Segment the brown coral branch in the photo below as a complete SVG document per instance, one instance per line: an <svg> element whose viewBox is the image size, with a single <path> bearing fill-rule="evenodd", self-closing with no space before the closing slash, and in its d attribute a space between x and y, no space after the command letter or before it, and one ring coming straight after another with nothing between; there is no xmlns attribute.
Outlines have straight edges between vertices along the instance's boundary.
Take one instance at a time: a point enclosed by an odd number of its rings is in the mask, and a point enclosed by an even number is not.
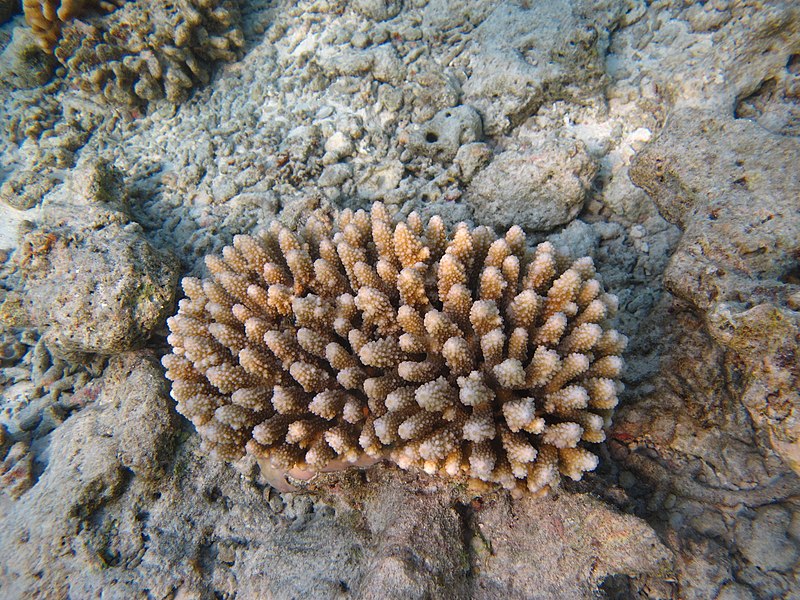
<svg viewBox="0 0 800 600"><path fill-rule="evenodd" d="M108 13L126 0L116 0L112 2L107 2L103 0L23 0L23 9L26 21L31 27L40 46L48 53L52 53L59 39L62 25L69 20L88 10L96 7Z"/></svg>
<svg viewBox="0 0 800 600"><path fill-rule="evenodd" d="M209 276L204 280L184 279L186 297L169 323L173 352L162 359L180 412L193 421L210 451L229 460L249 453L279 469L318 472L332 465L347 465L369 457L387 457L403 468L417 468L451 477L468 477L535 492L558 483L558 472L575 480L596 467L598 458L585 447L605 440L604 423L617 401L624 337L606 326L605 318L616 310L616 299L603 291L588 257L561 268L549 242L527 253L523 232L516 226L499 240L486 228L472 229L462 222L449 234L438 216L425 226L414 212L405 221L393 222L383 204L375 203L371 212L344 210L332 225L313 217L299 234L277 225L255 236L237 236L233 246L206 260Z"/></svg>

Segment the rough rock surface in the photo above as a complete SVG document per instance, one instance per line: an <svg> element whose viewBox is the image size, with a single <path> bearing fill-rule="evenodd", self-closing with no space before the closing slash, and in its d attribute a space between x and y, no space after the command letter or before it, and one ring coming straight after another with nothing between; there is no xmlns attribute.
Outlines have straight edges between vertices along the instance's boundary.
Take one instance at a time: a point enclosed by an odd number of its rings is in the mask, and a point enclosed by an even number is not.
<svg viewBox="0 0 800 600"><path fill-rule="evenodd" d="M512 222L526 229L537 231L547 231L569 222L576 217L583 207L588 190L597 171L597 166L587 152L583 142L569 139L541 138L530 143L522 143L500 153L482 170L473 179L465 194L465 201L474 207L475 217L479 222L496 227L508 222ZM512 145L506 140L506 146Z"/></svg>
<svg viewBox="0 0 800 600"><path fill-rule="evenodd" d="M22 237L20 250L12 266L16 267L19 287L8 292L0 308L0 316L12 326L32 326L46 328L45 337L52 346L62 351L111 354L129 349L141 343L161 324L173 305L177 282L177 265L174 259L152 247L141 235L141 227L130 220L125 208L126 198L120 174L101 163L94 163L77 170L64 195L45 204L45 220Z"/></svg>
<svg viewBox="0 0 800 600"><path fill-rule="evenodd" d="M457 155L461 147L481 140L483 136L481 118L479 113L473 108L469 106L459 106L451 109L444 109L410 135L407 144L410 150L415 153L430 157L442 162L452 161Z"/></svg>
<svg viewBox="0 0 800 600"><path fill-rule="evenodd" d="M256 480L243 465L244 475L199 453L195 443L185 443L172 453L172 443L181 432L155 361L144 353L128 353L113 358L106 370L97 399L52 434L47 451L41 458L47 465L23 503L0 499L0 559L3 588L10 598L50 594L56 597L138 597L165 597L174 592L191 597L231 596L252 599L265 597L358 598L489 597L513 589L515 597L526 597L540 590L544 578L549 597L587 597L607 573L653 573L669 564L670 555L644 521L618 513L590 496L531 499L516 503L500 496L471 504L460 489L441 488L426 478L418 479L383 467L322 477L312 484L314 495L280 494ZM527 563L542 548L552 548L544 560ZM44 570L36 557L54 556ZM558 569L567 560L575 569ZM160 448L158 457L147 453Z"/></svg>
<svg viewBox="0 0 800 600"><path fill-rule="evenodd" d="M609 34L624 11L624 3L610 2L574 2L560 0L551 2L502 3L478 26L472 39L478 50L471 56L468 78L464 85L464 98L484 115L486 131L492 134L505 133L536 112L544 103L564 99L578 102L597 92L604 81L603 57L609 42Z"/></svg>
<svg viewBox="0 0 800 600"><path fill-rule="evenodd" d="M126 425L119 412L140 397L104 378L107 358L61 357L37 331L0 325L0 588L12 599L42 594L77 597L214 597L365 597L374 588L396 596L525 597L542 588L561 598L605 597L704 600L795 598L799 595L800 489L796 468L797 344L796 168L800 55L800 8L795 1L576 0L555 2L440 0L277 0L240 1L246 55L209 71L210 83L176 108L161 99L120 110L71 84L67 73L27 59L17 38L20 16L0 26L0 64L30 64L29 88L0 84L0 297L21 290L12 267L21 253L17 225L40 227L68 190L76 161L102 159L123 172L129 197L124 223L140 223L136 235L161 251L177 253L188 275L203 276L202 258L276 218L292 229L314 210L360 209L380 199L394 216L443 214L448 225L476 220L484 200L465 201L475 180L503 154L545 147L541 161L555 163L559 139L579 147L596 173L582 190L578 216L550 231L526 232L534 244L545 240L593 257L607 289L620 297L616 328L629 336L623 394L599 469L555 498L519 501L432 486L429 479L385 467L322 477L306 484L311 493L278 493L245 463L237 470L204 456L186 423L178 421L166 474L154 480L130 470L117 456ZM470 106L480 116L482 136L448 144L445 154L407 143L442 111ZM506 231L528 207L513 199L481 214ZM605 503L599 521L620 524L618 529L580 527L598 505L586 493ZM104 408L99 428L97 398L102 390L122 403L119 409ZM146 344L156 360L166 349L157 329ZM675 558L656 565L664 550L647 545L654 533ZM75 228L88 231L96 212L82 211ZM588 546L604 558L596 572L586 560ZM554 566L548 547L563 548L566 559ZM558 186L573 176L572 166L553 175ZM650 159L662 160L664 180ZM85 461L84 477L70 468Z"/></svg>
<svg viewBox="0 0 800 600"><path fill-rule="evenodd" d="M772 134L753 121L700 109L678 109L671 113L662 132L635 158L631 168L631 179L649 193L664 216L681 227L685 232L665 272L665 281L672 292L706 312L715 303L772 301L784 306L798 290L797 256L800 251L800 216L796 199L800 194L800 182L794 169L800 149L800 141L795 137ZM693 147L687 141L691 139L696 142Z"/></svg>
<svg viewBox="0 0 800 600"><path fill-rule="evenodd" d="M800 255L800 182L794 169L800 152L800 141L792 137L773 134L753 122L707 111L687 109L674 111L661 134L636 157L631 168L631 178L650 193L664 216L682 226L684 234L664 273L665 284L675 294L705 314L708 330L717 342L733 351L727 363L741 372L744 386L741 399L758 429L790 467L800 474L800 273L797 260Z"/></svg>

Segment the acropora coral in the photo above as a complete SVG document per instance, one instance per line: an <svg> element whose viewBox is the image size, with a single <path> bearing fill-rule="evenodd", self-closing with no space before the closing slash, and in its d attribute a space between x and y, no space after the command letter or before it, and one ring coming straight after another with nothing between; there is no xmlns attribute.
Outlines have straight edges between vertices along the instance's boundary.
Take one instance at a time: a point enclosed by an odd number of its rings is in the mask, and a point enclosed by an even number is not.
<svg viewBox="0 0 800 600"><path fill-rule="evenodd" d="M194 86L209 82L212 64L218 61L235 61L241 56L244 43L238 4L231 0L188 0L178 3L131 0L22 0L25 16L42 48L55 56L66 69L66 77L78 87L116 104L136 106L163 98L175 104L185 100Z"/></svg>
<svg viewBox="0 0 800 600"><path fill-rule="evenodd" d="M516 225L499 238L487 227L459 224L450 232L438 215L425 224L415 212L395 223L382 203L375 203L370 212L342 210L334 220L315 214L298 233L276 223L254 236L238 235L220 256L206 256L207 279L185 278L178 314L168 320L173 351L162 359L180 412L192 421L209 451L231 461L250 454L280 470L300 469L319 471L330 465L386 458L404 469L415 468L453 478L473 478L515 490L540 491L559 482L559 473L576 480L597 466L598 458L587 447L605 440L604 425L616 404L626 338L606 324L617 308L616 297L603 291L591 258L565 259L546 241L530 252L524 232Z"/></svg>
<svg viewBox="0 0 800 600"><path fill-rule="evenodd" d="M117 0L113 3L102 0L22 0L23 8L26 21L31 27L40 46L48 53L52 52L59 39L63 23L77 16L87 9L99 8L108 12L126 0Z"/></svg>

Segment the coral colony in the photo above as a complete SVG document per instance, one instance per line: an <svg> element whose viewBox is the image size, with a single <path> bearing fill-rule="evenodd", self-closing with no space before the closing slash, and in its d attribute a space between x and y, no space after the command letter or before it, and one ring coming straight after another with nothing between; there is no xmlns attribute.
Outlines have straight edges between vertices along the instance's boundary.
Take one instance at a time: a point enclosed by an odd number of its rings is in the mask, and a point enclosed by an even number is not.
<svg viewBox="0 0 800 600"><path fill-rule="evenodd" d="M42 48L49 53L53 53L79 87L115 104L126 105L141 105L162 98L176 104L185 100L195 85L209 82L211 64L218 61L234 61L241 55L244 44L239 11L236 3L231 0L189 0L179 3L130 2L121 0L22 0L25 16Z"/></svg>
<svg viewBox="0 0 800 600"><path fill-rule="evenodd" d="M396 223L381 203L375 203L370 212L343 210L333 222L315 214L297 234L276 222L255 237L240 235L218 256L206 256L207 279L185 278L178 314L168 320L173 351L162 359L180 412L193 422L210 452L232 461L248 453L282 472L298 469L314 472L383 457L404 469L415 468L452 478L470 478L497 483L510 490L538 492L558 484L559 473L576 480L599 463L587 446L604 441L604 426L616 404L626 338L605 324L618 305L615 296L603 292L590 257L568 262L547 242L528 252L524 232L515 225L500 239L489 229L460 223L450 232L436 215L425 226L416 212Z"/></svg>

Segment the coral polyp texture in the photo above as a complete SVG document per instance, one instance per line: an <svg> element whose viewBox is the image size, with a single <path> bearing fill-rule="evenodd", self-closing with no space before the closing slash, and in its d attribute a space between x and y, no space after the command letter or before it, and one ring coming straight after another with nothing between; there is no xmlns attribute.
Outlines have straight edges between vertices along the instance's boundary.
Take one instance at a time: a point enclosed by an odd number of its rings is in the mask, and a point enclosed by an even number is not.
<svg viewBox="0 0 800 600"><path fill-rule="evenodd" d="M186 99L194 85L209 82L212 63L219 61L234 61L241 55L244 41L238 4L232 0L185 0L179 3L137 0L23 0L25 15L43 49L54 54L66 68L68 78L78 87L117 104L140 105L163 98L173 103L179 103Z"/></svg>
<svg viewBox="0 0 800 600"><path fill-rule="evenodd" d="M255 236L240 235L218 256L206 256L207 279L185 278L178 314L168 320L173 351L162 359L180 412L194 423L208 450L231 461L248 453L282 471L297 469L312 471L385 457L404 469L417 468L455 478L471 478L535 492L558 483L559 473L576 480L599 463L587 446L604 441L604 425L616 403L626 338L605 324L618 305L614 296L603 292L590 257L568 262L547 241L528 251L524 232L516 225L499 238L488 228L458 224L451 232L437 215L424 224L416 212L396 223L378 202L370 212L343 210L334 221L315 214L298 233L277 223Z"/></svg>
<svg viewBox="0 0 800 600"><path fill-rule="evenodd" d="M117 0L113 3L102 0L22 0L23 9L26 20L32 29L40 46L47 52L52 52L59 39L63 23L92 8L100 8L106 11L112 10L118 4L126 0Z"/></svg>

